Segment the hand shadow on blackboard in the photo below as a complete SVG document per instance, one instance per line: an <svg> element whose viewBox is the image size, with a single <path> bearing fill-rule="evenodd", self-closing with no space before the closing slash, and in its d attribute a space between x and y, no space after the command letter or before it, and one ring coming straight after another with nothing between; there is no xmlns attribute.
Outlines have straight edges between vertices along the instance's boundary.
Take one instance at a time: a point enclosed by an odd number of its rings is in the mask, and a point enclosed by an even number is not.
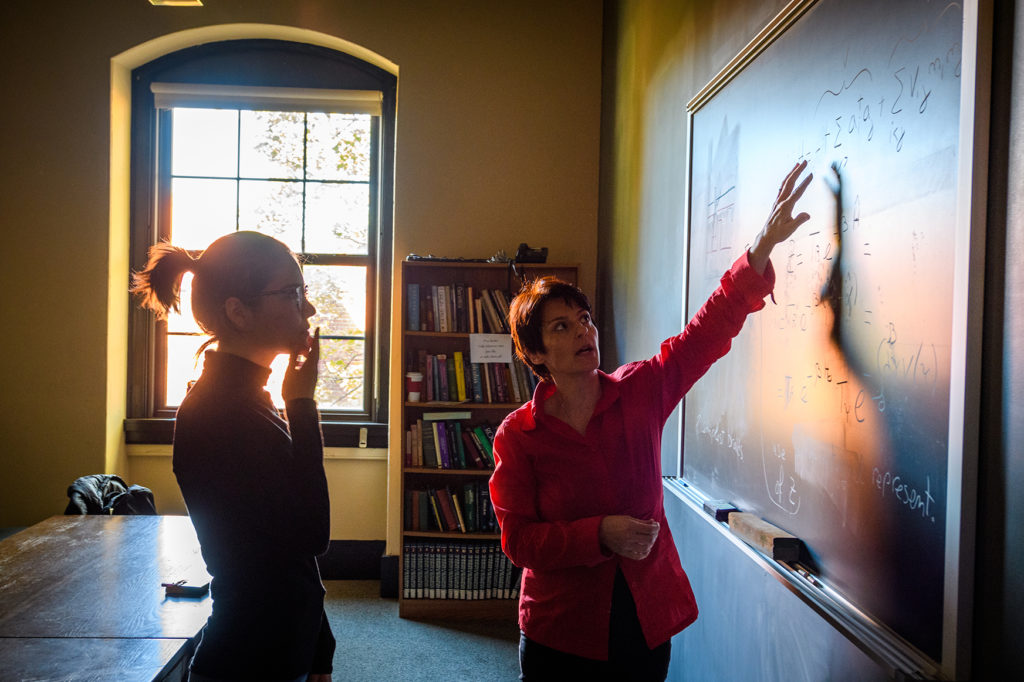
<svg viewBox="0 0 1024 682"><path fill-rule="evenodd" d="M829 340L849 370L848 379L860 383L870 396L883 396L883 388L878 378L869 369L869 360L857 348L854 331L848 327L848 322L844 323L853 311L851 301L847 301L844 290L844 254L847 250L844 243L844 205L842 172L838 164L832 163L833 177L825 176L825 181L834 196L835 215L834 219L836 243L835 254L831 262L830 269L819 296L820 304L828 307L832 313L832 323L829 332ZM881 420L884 432L877 435L891 444L893 435L886 420ZM801 555L801 562L806 558ZM861 453L867 456L871 453Z"/></svg>
<svg viewBox="0 0 1024 682"><path fill-rule="evenodd" d="M826 175L826 182L835 197L835 224L836 246L835 255L832 261L829 274L820 293L820 303L831 309L833 315L830 333L830 340L849 368L868 385L875 395L881 388L866 370L867 365L853 349L853 344L844 337L842 321L845 315L843 289L843 261L844 247L842 175L838 164L834 163L830 166L835 178L829 179Z"/></svg>

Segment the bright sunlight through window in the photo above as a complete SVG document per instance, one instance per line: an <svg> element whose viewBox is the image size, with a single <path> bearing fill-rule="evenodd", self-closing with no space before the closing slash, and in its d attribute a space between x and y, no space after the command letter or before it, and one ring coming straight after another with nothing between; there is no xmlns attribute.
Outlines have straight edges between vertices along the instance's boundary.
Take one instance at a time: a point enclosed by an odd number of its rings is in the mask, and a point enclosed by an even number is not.
<svg viewBox="0 0 1024 682"><path fill-rule="evenodd" d="M310 300L318 310L310 324L321 327L321 372L316 396L322 410L363 410L366 403L367 275L371 229L372 117L368 115L234 109L173 108L171 112L170 164L162 171L164 186L169 188L170 240L176 245L199 252L221 235L237 230L256 230L280 239L301 257ZM166 327L166 392L163 403L167 408L179 405L191 380L197 379L203 361L195 355L205 338L190 314L191 282L188 275L182 285L180 314L171 314ZM285 359L282 355L275 364L267 389L278 404Z"/></svg>

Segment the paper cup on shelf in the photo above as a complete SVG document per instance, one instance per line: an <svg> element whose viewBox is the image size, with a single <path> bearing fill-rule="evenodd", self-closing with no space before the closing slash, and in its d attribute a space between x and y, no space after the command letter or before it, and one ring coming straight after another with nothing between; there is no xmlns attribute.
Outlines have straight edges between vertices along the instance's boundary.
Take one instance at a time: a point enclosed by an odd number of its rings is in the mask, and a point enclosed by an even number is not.
<svg viewBox="0 0 1024 682"><path fill-rule="evenodd" d="M408 402L420 402L422 388L423 376L421 372L408 372L406 375L406 387L408 398L407 397Z"/></svg>

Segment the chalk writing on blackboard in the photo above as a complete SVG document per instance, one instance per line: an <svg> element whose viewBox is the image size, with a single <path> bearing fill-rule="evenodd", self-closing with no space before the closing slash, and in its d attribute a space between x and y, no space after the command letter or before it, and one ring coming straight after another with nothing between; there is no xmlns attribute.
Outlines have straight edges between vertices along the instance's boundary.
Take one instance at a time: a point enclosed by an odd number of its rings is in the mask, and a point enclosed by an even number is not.
<svg viewBox="0 0 1024 682"><path fill-rule="evenodd" d="M806 159L816 178L804 199L812 220L771 254L776 277L773 303L749 319L733 347L688 394L683 409L683 474L698 490L760 512L766 519L801 537L829 580L933 656L938 649L941 629L950 421L952 306L958 176L962 11L957 5L916 0L860 3L821 0L754 59L693 102L686 313L694 314L756 231L778 188L765 170ZM913 579L893 567L916 561Z"/></svg>

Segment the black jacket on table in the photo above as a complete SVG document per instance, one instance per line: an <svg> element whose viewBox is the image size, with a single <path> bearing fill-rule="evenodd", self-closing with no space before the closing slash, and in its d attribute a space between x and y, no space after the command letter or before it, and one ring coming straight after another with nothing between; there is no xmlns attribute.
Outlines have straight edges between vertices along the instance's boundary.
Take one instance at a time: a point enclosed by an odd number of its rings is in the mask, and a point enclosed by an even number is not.
<svg viewBox="0 0 1024 682"><path fill-rule="evenodd" d="M316 403L311 399L295 399L286 403L286 423L263 388L271 370L231 354L207 350L202 374L184 399L177 413L172 466L194 525L212 583L213 610L191 664L196 674L225 679L291 679L303 674L331 672L335 642L323 609L324 590L315 556L326 552L329 542L329 500L323 464L323 449Z"/></svg>

